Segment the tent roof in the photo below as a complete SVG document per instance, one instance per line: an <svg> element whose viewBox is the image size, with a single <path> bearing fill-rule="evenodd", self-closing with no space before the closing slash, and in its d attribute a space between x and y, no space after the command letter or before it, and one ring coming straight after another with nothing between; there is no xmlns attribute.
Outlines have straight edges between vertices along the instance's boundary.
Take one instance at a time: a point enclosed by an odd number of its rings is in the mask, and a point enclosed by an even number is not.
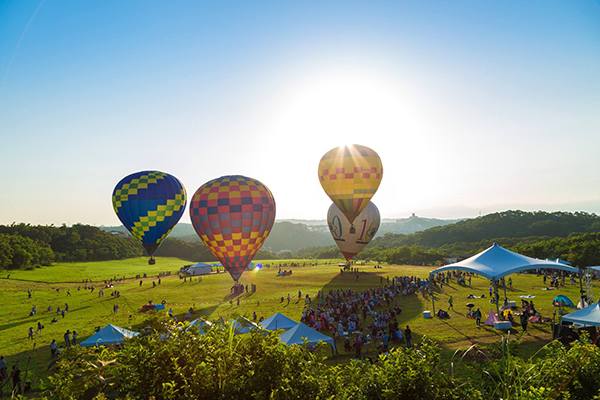
<svg viewBox="0 0 600 400"><path fill-rule="evenodd" d="M263 329L261 326L246 318L240 316L240 317L230 321L229 322L234 328L236 334L242 334L249 333L253 329Z"/></svg>
<svg viewBox="0 0 600 400"><path fill-rule="evenodd" d="M281 342L285 343L289 345L296 344L303 344L306 337L307 343L311 344L315 344L322 341L331 345L335 350L335 344L333 338L323 334L313 329L302 323L298 323L297 325L291 328L279 336Z"/></svg>
<svg viewBox="0 0 600 400"><path fill-rule="evenodd" d="M541 260L522 255L503 248L495 243L491 247L465 260L444 266L430 272L433 274L449 270L461 270L475 273L489 279L498 279L514 273L526 270L542 268L557 269L566 270L571 272L578 273L578 269L555 261Z"/></svg>
<svg viewBox="0 0 600 400"><path fill-rule="evenodd" d="M192 267L211 267L212 269L212 265L210 264L208 264L203 262L199 262L197 263L189 266Z"/></svg>
<svg viewBox="0 0 600 400"><path fill-rule="evenodd" d="M100 345L105 345L122 344L126 338L131 338L140 334L137 332L131 331L127 329L119 327L109 324L93 335L84 341L79 344L83 347L88 347Z"/></svg>
<svg viewBox="0 0 600 400"><path fill-rule="evenodd" d="M286 330L292 328L299 323L282 314L278 312L266 319L261 322L260 325L263 329L270 330L274 330L281 329Z"/></svg>
<svg viewBox="0 0 600 400"><path fill-rule="evenodd" d="M203 334L205 333L204 328L206 327L211 328L209 327L213 324L210 322L199 318L194 320L189 323L190 326L197 326L201 333Z"/></svg>
<svg viewBox="0 0 600 400"><path fill-rule="evenodd" d="M567 296L560 294L561 295L557 295L553 300L553 302L556 301L564 301L568 303L573 304L572 302Z"/></svg>
<svg viewBox="0 0 600 400"><path fill-rule="evenodd" d="M584 308L563 316L562 321L584 325L600 326L600 303L595 303L591 305Z"/></svg>

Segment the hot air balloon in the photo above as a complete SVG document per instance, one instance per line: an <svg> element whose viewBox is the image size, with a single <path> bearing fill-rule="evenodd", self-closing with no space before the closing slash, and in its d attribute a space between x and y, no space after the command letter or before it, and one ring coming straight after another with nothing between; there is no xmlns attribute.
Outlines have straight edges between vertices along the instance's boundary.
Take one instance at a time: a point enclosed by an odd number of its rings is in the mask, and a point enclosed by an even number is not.
<svg viewBox="0 0 600 400"><path fill-rule="evenodd" d="M354 144L349 146L335 148L329 151L321 158L318 169L319 180L324 190L330 198L343 213L352 226L356 218L366 206L379 187L383 173L382 163L377 153L368 147Z"/></svg>
<svg viewBox="0 0 600 400"><path fill-rule="evenodd" d="M371 240L375 235L380 225L380 214L378 209L373 202L369 202L355 220L356 229L352 233L350 223L338 207L333 203L328 209L327 220L329 229L333 237L345 258L348 261L359 253Z"/></svg>
<svg viewBox="0 0 600 400"><path fill-rule="evenodd" d="M225 176L210 181L201 186L194 195L190 203L190 215L193 226L203 242L228 271L236 283L248 265L263 244L271 230L275 219L275 201L269 189L263 184L257 180L239 175Z"/></svg>
<svg viewBox="0 0 600 400"><path fill-rule="evenodd" d="M149 263L154 264L153 254L160 244L168 235L182 216L186 205L186 190L180 181L172 175L158 171L140 171L127 176L118 183L113 192L112 200L114 209L118 217L123 224L141 243L151 257Z"/></svg>

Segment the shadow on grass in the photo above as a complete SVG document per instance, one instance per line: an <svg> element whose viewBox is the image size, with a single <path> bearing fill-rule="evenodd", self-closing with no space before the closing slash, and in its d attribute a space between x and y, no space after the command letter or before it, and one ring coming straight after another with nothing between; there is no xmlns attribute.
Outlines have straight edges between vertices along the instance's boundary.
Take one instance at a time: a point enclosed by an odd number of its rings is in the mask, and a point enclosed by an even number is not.
<svg viewBox="0 0 600 400"><path fill-rule="evenodd" d="M233 299L238 298L241 300L248 300L254 294L251 292L246 292L242 293L231 293L225 296L224 295L223 302L226 302Z"/></svg>
<svg viewBox="0 0 600 400"><path fill-rule="evenodd" d="M0 332L11 328L16 327L23 325L28 325L36 329L38 321L42 322L42 325L51 324L52 319L56 317L57 322L70 319L68 318L69 313L65 313L66 317L64 319L60 314L56 314L53 312L49 312L44 311L34 316L28 318L20 321L2 325L0 325ZM71 309L69 312L73 312L83 310L91 307L89 306L88 306Z"/></svg>

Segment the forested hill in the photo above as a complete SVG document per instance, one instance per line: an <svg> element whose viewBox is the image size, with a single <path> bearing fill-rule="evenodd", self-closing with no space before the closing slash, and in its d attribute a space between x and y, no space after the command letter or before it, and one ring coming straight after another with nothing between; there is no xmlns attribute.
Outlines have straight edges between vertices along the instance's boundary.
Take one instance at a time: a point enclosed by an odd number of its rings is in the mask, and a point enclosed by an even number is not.
<svg viewBox="0 0 600 400"><path fill-rule="evenodd" d="M596 232L600 232L600 216L583 212L570 213L566 212L558 212L550 213L541 211L531 212L526 212L518 210L509 210L459 222L449 225L436 227L409 235L389 233L374 239L370 246L383 246L387 248L417 245L427 248L439 248L456 243L477 243L502 238L565 238L571 235Z"/></svg>

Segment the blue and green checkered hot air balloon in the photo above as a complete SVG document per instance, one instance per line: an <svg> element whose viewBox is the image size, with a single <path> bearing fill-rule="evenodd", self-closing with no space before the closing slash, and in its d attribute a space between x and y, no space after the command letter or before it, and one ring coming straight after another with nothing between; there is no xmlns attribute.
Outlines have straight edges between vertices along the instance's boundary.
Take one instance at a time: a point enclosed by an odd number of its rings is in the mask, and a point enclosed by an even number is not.
<svg viewBox="0 0 600 400"><path fill-rule="evenodd" d="M180 219L184 212L186 204L186 190L180 181L172 175L158 171L143 171L131 174L122 179L115 187L112 198L114 210L122 223L142 244L151 257L151 263L153 262L152 255L161 243L168 235Z"/></svg>

